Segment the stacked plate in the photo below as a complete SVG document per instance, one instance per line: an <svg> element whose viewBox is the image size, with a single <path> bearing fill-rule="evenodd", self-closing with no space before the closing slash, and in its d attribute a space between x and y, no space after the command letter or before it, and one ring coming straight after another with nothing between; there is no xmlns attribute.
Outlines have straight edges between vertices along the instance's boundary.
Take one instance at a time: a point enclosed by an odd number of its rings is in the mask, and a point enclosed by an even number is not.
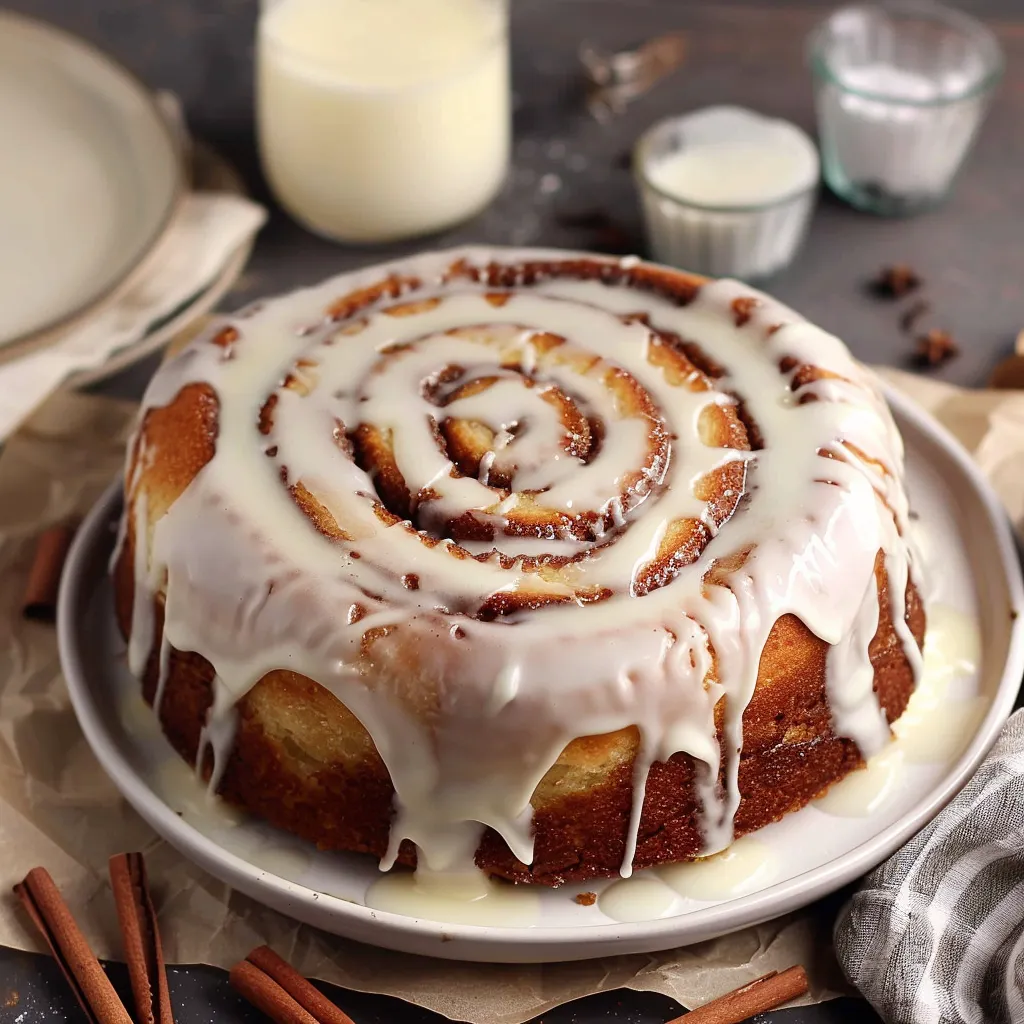
<svg viewBox="0 0 1024 1024"><path fill-rule="evenodd" d="M5 364L52 345L114 304L156 264L163 244L179 221L190 188L241 191L239 180L190 143L156 96L119 64L84 42L49 25L6 11L0 11L0 186L0 364ZM105 375L166 342L175 331L212 306L239 275L251 248L251 237L233 253L214 280L168 314L146 327L135 342L99 367L74 379L76 384Z"/></svg>

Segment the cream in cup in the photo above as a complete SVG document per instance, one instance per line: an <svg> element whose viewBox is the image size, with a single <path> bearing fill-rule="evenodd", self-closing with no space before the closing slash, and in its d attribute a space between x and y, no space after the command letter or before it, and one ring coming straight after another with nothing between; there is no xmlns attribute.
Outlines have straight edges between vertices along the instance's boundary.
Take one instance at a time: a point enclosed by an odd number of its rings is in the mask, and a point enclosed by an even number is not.
<svg viewBox="0 0 1024 1024"><path fill-rule="evenodd" d="M657 261L706 275L761 279L781 270L791 262L805 235L815 201L819 174L818 152L806 133L786 121L770 119L740 107L718 106L662 121L644 133L636 148L634 164L651 254Z"/></svg>
<svg viewBox="0 0 1024 1024"><path fill-rule="evenodd" d="M266 176L279 201L299 221L320 234L345 242L382 242L421 235L453 225L483 208L501 187L509 161L511 112L506 0L265 0L257 34L257 119L261 157Z"/></svg>

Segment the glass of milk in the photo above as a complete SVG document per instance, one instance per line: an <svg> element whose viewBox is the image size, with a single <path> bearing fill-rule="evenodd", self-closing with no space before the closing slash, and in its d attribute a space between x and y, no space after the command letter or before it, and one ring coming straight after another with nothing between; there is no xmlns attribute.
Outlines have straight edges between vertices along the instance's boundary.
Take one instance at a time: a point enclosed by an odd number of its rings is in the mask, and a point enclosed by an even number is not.
<svg viewBox="0 0 1024 1024"><path fill-rule="evenodd" d="M805 236L815 202L819 177L818 152L807 134L794 125L738 107L718 105L657 123L640 138L634 156L634 170L644 216L649 247L656 261L710 276L732 276L750 280L763 279L781 270L792 261Z"/></svg>
<svg viewBox="0 0 1024 1024"><path fill-rule="evenodd" d="M832 190L855 207L884 215L903 215L936 205L946 197L978 131L991 94L1002 73L1003 60L998 41L984 25L963 13L932 3L909 0L888 4L846 7L835 12L811 35L810 48L825 180Z"/></svg>
<svg viewBox="0 0 1024 1024"><path fill-rule="evenodd" d="M506 0L264 0L257 35L257 123L263 171L283 207L308 228L337 241L357 243L385 242L422 235L451 226L485 207L502 186L509 160L511 113Z"/></svg>

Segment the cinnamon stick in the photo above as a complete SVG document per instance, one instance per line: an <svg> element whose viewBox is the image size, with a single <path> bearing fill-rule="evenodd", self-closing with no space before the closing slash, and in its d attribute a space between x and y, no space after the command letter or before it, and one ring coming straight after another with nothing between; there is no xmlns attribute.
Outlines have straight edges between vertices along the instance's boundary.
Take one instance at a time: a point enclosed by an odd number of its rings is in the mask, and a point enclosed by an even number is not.
<svg viewBox="0 0 1024 1024"><path fill-rule="evenodd" d="M33 868L21 883L14 886L14 891L21 901L28 915L40 932L91 1024L132 1024L131 1019L77 924L50 875L43 867Z"/></svg>
<svg viewBox="0 0 1024 1024"><path fill-rule="evenodd" d="M264 973L246 960L234 965L229 974L229 982L238 993L277 1024L318 1024L315 1018L301 1007L292 997Z"/></svg>
<svg viewBox="0 0 1024 1024"><path fill-rule="evenodd" d="M806 993L809 985L804 968L798 965L779 973L773 971L682 1016L674 1019L668 1024L739 1024L762 1012L776 1008Z"/></svg>
<svg viewBox="0 0 1024 1024"><path fill-rule="evenodd" d="M230 972L230 984L244 997L278 1024L354 1024L351 1019L286 961L265 945L251 951L245 960L236 965Z"/></svg>
<svg viewBox="0 0 1024 1024"><path fill-rule="evenodd" d="M174 1024L165 964L155 910L149 890L144 859L140 852L117 854L109 859L109 872L122 936L123 946L139 1024Z"/></svg>
<svg viewBox="0 0 1024 1024"><path fill-rule="evenodd" d="M60 524L47 529L39 537L22 604L22 613L25 618L39 621L54 622L57 598L63 566L75 532L74 525Z"/></svg>

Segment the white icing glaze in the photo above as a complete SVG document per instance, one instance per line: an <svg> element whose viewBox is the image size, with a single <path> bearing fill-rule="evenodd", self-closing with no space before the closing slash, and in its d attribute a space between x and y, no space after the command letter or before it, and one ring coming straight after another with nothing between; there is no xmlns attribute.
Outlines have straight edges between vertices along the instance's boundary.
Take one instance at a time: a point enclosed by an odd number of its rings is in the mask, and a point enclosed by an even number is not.
<svg viewBox="0 0 1024 1024"><path fill-rule="evenodd" d="M675 892L690 899L703 901L722 900L739 897L766 886L778 872L779 866L776 856L768 846L750 837L744 837L722 852L704 860L662 866L656 869L657 875Z"/></svg>
<svg viewBox="0 0 1024 1024"><path fill-rule="evenodd" d="M144 700L138 689L124 693L120 702L120 719L123 727L129 735L159 741L162 735L158 721L149 705Z"/></svg>
<svg viewBox="0 0 1024 1024"><path fill-rule="evenodd" d="M369 887L365 900L366 906L411 917L450 923L506 927L531 927L539 922L541 905L539 895L527 888L508 886L485 878L477 872L452 876L440 873L396 871L382 876Z"/></svg>
<svg viewBox="0 0 1024 1024"><path fill-rule="evenodd" d="M895 724L896 745L909 763L929 763L949 761L966 745L985 709L985 702L973 694L958 694L958 683L976 678L981 658L981 637L976 621L947 605L935 604L930 610L923 655L924 671L905 712Z"/></svg>
<svg viewBox="0 0 1024 1024"><path fill-rule="evenodd" d="M153 788L163 801L192 826L203 832L239 824L247 818L244 812L207 791L190 768L177 757L172 757L160 764L153 773Z"/></svg>
<svg viewBox="0 0 1024 1024"><path fill-rule="evenodd" d="M910 764L948 763L961 753L975 734L987 707L985 699L980 696L950 704L939 713L936 709L911 717L905 727L896 729L898 748Z"/></svg>
<svg viewBox="0 0 1024 1024"><path fill-rule="evenodd" d="M977 623L973 618L945 604L937 603L929 606L928 622L923 653L924 671L921 682L911 701L911 708L928 700L936 702L944 697L953 684L962 679L973 679L979 669L981 661L981 633Z"/></svg>
<svg viewBox="0 0 1024 1024"><path fill-rule="evenodd" d="M245 852L245 859L252 865L276 876L295 881L308 871L313 861L313 856L310 849L295 843L266 842L268 843L258 844Z"/></svg>
<svg viewBox="0 0 1024 1024"><path fill-rule="evenodd" d="M559 278L515 290L498 306L484 294L504 290L467 280L441 282L445 270L460 256L474 265L566 256L562 253L460 250L375 268L273 301L228 322L240 335L227 351L207 332L153 378L143 411L165 405L188 383L208 383L220 399L216 454L149 532L145 491L128 482L136 548L130 666L139 673L154 642L153 597L164 594L164 640L176 649L200 651L215 668L214 701L200 747L214 750L214 789L234 737L234 703L268 671L281 667L303 673L330 689L363 722L387 766L397 791L390 849L381 866L390 867L403 837L417 844L421 868L443 874L468 868L485 825L498 831L520 861L532 861L531 793L570 739L636 726L642 738L623 875L631 865L648 766L683 751L695 759L707 854L731 843L742 725L768 632L780 616L791 612L830 645L827 685L836 733L854 739L866 757L883 747L889 733L872 688L867 646L880 616L872 567L883 550L896 626L915 672L921 660L903 617L903 591L911 571L900 437L872 378L835 339L768 298L732 281L709 284L685 307L644 290ZM454 557L450 540L430 545L411 525L385 525L374 511L375 483L336 441L335 430L364 422L390 432L396 459L414 499L416 526L442 533L448 520L468 511L495 530L495 541L464 545L476 553L584 555L567 566L528 572L520 562ZM461 380L497 377L487 390L454 399L444 413L482 420L494 431L493 450L477 477L455 475L429 424L441 415L423 383L454 364L462 368ZM647 359L658 340L647 326L621 317L643 311L657 328L695 341L727 371L711 390L688 390ZM637 582L673 520L693 517L713 536L699 557L663 586L637 597ZM695 431L706 406L731 404L739 393L766 440L754 453L704 446ZM742 462L747 481L744 504L719 531L692 485L728 462ZM564 428L554 413L555 387L605 423L598 455L585 464L566 453ZM506 536L526 490L546 509L596 521L590 536L553 526L543 538ZM388 274L417 277L422 284L340 323L322 314L340 296L381 281ZM495 596L522 592L570 600L484 622L472 615ZM332 541L317 531L282 486L282 479L311 493L351 538ZM610 374L628 373L651 402L642 415L624 409L609 391ZM837 375L794 388L778 363L788 357ZM718 558L749 550L725 586L702 583ZM412 682L388 660L415 644L422 653L421 677ZM374 673L359 668L360 643L376 628ZM485 484L495 466L515 469L511 493ZM726 696L724 766L714 728L714 707ZM257 433L260 406L272 392L277 398L269 434ZM731 303L756 298L748 323L737 325ZM661 431L672 438L667 456L649 442ZM603 588L613 594L594 603L573 597ZM540 332L562 335L565 343L545 349Z"/></svg>
<svg viewBox="0 0 1024 1024"><path fill-rule="evenodd" d="M923 672L904 712L894 725L896 742L868 760L866 766L832 786L824 796L815 801L814 806L824 812L845 817L866 816L874 813L897 794L905 764L946 762L961 750L973 733L986 704L979 698L958 699L955 691L957 682L975 679L981 662L980 630L972 618L944 604L932 603L928 610L928 622L923 652Z"/></svg>
<svg viewBox="0 0 1024 1024"><path fill-rule="evenodd" d="M826 813L842 817L866 817L875 813L898 792L900 779L904 766L904 754L895 744L871 758L863 768L855 771L829 788L828 792L813 803L814 807Z"/></svg>
<svg viewBox="0 0 1024 1024"><path fill-rule="evenodd" d="M598 901L599 908L609 918L623 923L655 920L668 914L678 901L677 894L657 877L647 872L642 872L636 876L613 883L601 892Z"/></svg>

